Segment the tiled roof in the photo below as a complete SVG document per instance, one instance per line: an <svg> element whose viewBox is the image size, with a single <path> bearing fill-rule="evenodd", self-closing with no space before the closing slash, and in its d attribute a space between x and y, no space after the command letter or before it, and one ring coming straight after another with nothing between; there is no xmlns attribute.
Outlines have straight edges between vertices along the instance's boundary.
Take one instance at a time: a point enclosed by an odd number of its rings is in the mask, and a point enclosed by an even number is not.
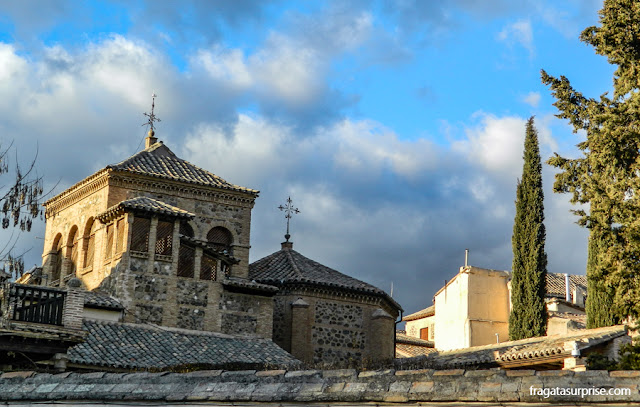
<svg viewBox="0 0 640 407"><path fill-rule="evenodd" d="M265 284L280 286L287 284L306 284L340 289L384 297L400 310L401 306L379 288L344 274L305 257L293 249L284 248L249 265L249 278Z"/></svg>
<svg viewBox="0 0 640 407"><path fill-rule="evenodd" d="M121 212L127 210L150 213L168 216L191 219L195 217L195 215L189 212L174 206L170 205L158 200L147 197L137 197L123 201L109 208L104 212L98 215L97 218L104 222Z"/></svg>
<svg viewBox="0 0 640 407"><path fill-rule="evenodd" d="M546 278L546 286L547 296L559 297L564 298L566 294L565 289L565 275L561 273L547 273ZM572 294L576 286L583 288L586 292L587 286L587 279L585 275L569 275L570 285L570 291Z"/></svg>
<svg viewBox="0 0 640 407"><path fill-rule="evenodd" d="M82 328L89 332L86 341L69 349L68 355L70 363L91 366L100 366L125 369L166 369L187 364L199 364L215 366L241 365L262 365L269 364L273 366L291 365L299 362L291 355L267 339L233 337L226 335L209 332L191 331L155 326L123 323L84 321Z"/></svg>
<svg viewBox="0 0 640 407"><path fill-rule="evenodd" d="M421 339L409 336L403 331L396 330L396 357L403 358L419 356L437 352L434 348L434 342Z"/></svg>
<svg viewBox="0 0 640 407"><path fill-rule="evenodd" d="M107 294L95 291L85 291L84 303L85 307L92 308L96 308L118 310L123 310L124 308L122 304L117 300L113 298Z"/></svg>
<svg viewBox="0 0 640 407"><path fill-rule="evenodd" d="M435 305L431 306L416 312L403 317L402 321L410 321L427 317L435 315Z"/></svg>
<svg viewBox="0 0 640 407"><path fill-rule="evenodd" d="M186 161L177 157L170 149L160 142L159 142L119 163L110 165L106 167L108 169L146 175L166 179L195 184L248 193L257 196L259 191L234 185L217 176Z"/></svg>
<svg viewBox="0 0 640 407"><path fill-rule="evenodd" d="M432 367L441 368L454 368L470 366L499 366L518 361L533 362L537 359L547 358L551 356L566 357L571 354L571 349L566 349L565 343L574 341L578 343L581 351L627 334L626 328L621 325L616 326L577 331L564 335L556 335L524 339L517 341L511 341L450 351L444 351L428 355L427 364Z"/></svg>

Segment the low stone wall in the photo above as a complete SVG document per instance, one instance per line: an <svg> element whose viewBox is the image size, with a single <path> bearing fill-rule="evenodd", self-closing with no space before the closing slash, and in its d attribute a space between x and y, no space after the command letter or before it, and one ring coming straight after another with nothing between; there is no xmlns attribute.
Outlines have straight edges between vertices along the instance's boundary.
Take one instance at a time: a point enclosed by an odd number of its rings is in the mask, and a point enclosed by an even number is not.
<svg viewBox="0 0 640 407"><path fill-rule="evenodd" d="M70 373L52 374L28 372L8 372L0 375L0 400L6 403L34 401L75 401L116 403L120 400L171 403L210 401L229 403L272 402L373 403L403 403L467 401L525 403L614 403L640 401L638 389L640 371L589 371L583 372L522 370L518 371L488 370L467 371L455 370L358 371L350 369L345 370L269 371L199 371L188 373ZM552 395L564 389L564 393L582 389L598 388L605 392L617 392L623 389L630 389L630 395ZM544 390L551 394L547 399L543 394ZM532 395L530 388L539 389Z"/></svg>

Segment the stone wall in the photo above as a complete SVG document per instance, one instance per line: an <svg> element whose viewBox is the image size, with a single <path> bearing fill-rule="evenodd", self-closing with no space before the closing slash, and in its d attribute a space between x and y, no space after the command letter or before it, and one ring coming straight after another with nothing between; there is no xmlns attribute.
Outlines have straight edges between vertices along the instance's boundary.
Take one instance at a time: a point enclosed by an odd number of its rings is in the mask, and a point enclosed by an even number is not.
<svg viewBox="0 0 640 407"><path fill-rule="evenodd" d="M339 292L314 292L310 290L276 295L275 299L273 341L304 362L326 366L353 366L362 362L369 363L393 358L393 338L394 324L374 324L372 316L382 306L377 299L364 296L355 297L341 296ZM298 301L303 301L298 308L294 313L292 306ZM380 337L389 343L379 342Z"/></svg>
<svg viewBox="0 0 640 407"><path fill-rule="evenodd" d="M567 403L573 405L593 403L598 405L626 402L640 402L638 387L639 371L588 371L584 372L516 370L477 370L473 371L455 370L400 370L357 371L352 369L342 370L272 371L197 371L189 373L70 373L52 374L28 372L11 372L0 375L0 400L8 404L32 401L71 401L89 404L99 402L116 403L120 401L135 402L182 403L215 402L227 405L261 403L274 406L283 403L320 403L324 405L336 403L402 405L441 405L448 405L452 402L482 402L481 406L528 403ZM607 395L551 395L561 392L555 389L565 389L564 393L579 392L583 389L598 389ZM613 392L629 391L626 395L614 395Z"/></svg>

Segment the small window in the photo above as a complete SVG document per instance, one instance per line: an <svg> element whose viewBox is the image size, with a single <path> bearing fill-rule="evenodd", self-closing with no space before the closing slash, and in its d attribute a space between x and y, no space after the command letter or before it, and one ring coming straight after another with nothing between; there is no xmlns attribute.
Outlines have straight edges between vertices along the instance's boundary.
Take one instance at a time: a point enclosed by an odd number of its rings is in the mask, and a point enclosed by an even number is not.
<svg viewBox="0 0 640 407"><path fill-rule="evenodd" d="M205 253L203 253L201 261L200 280L214 281L216 280L217 260L210 256Z"/></svg>
<svg viewBox="0 0 640 407"><path fill-rule="evenodd" d="M54 241L54 248L55 252L54 257L52 260L53 264L52 277L52 281L56 281L60 280L63 260L63 254L62 235L58 234Z"/></svg>
<svg viewBox="0 0 640 407"><path fill-rule="evenodd" d="M420 339L426 340L430 340L429 333L429 327L420 329Z"/></svg>
<svg viewBox="0 0 640 407"><path fill-rule="evenodd" d="M92 217L87 223L85 229L84 244L85 246L83 262L83 267L86 268L93 266L93 262L95 253L95 235L97 227L97 221L96 223Z"/></svg>
<svg viewBox="0 0 640 407"><path fill-rule="evenodd" d="M170 256L172 253L172 244L174 223L169 221L159 221L157 227L156 241L155 250L155 254L160 255Z"/></svg>
<svg viewBox="0 0 640 407"><path fill-rule="evenodd" d="M208 232L207 237L207 241L212 244L214 248L220 251L226 251L231 254L232 235L230 231L223 227L214 227Z"/></svg>
<svg viewBox="0 0 640 407"><path fill-rule="evenodd" d="M195 249L191 247L181 244L179 249L178 264L178 268L177 275L180 277L187 277L192 278L194 277L195 257Z"/></svg>
<svg viewBox="0 0 640 407"><path fill-rule="evenodd" d="M124 219L122 218L117 220L116 227L116 246L115 250L116 254L122 253L123 249L124 235Z"/></svg>
<svg viewBox="0 0 640 407"><path fill-rule="evenodd" d="M190 226L188 222L184 221L183 220L180 224L180 226L179 233L184 236L190 237L194 237L194 232L192 227Z"/></svg>
<svg viewBox="0 0 640 407"><path fill-rule="evenodd" d="M151 223L150 219L135 216L132 228L131 246L129 250L139 252L148 252L148 247Z"/></svg>
<svg viewBox="0 0 640 407"><path fill-rule="evenodd" d="M78 263L78 244L77 231L78 227L74 226L71 231L69 235L68 242L68 246L71 246L70 261L71 263L67 271L67 275L75 275Z"/></svg>
<svg viewBox="0 0 640 407"><path fill-rule="evenodd" d="M114 233L114 226L111 222L111 224L107 225L106 232L106 244L105 259L110 259L112 254L113 247Z"/></svg>

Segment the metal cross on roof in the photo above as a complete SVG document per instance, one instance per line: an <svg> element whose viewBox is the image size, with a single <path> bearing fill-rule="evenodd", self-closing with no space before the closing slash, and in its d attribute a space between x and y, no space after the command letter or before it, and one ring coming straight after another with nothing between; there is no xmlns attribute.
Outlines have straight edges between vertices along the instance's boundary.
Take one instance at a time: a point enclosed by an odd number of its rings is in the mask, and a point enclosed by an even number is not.
<svg viewBox="0 0 640 407"><path fill-rule="evenodd" d="M285 238L288 243L290 236L289 231L290 221L292 214L296 214L300 213L299 209L293 207L292 201L290 197L286 200L286 205L281 205L277 208L286 213L285 217L287 220L287 227L285 237Z"/></svg>
<svg viewBox="0 0 640 407"><path fill-rule="evenodd" d="M151 113L142 113L149 118L147 122L147 123L142 124L143 126L148 125L150 126L150 131L154 131L154 123L155 121L160 122L161 120L154 114L155 100L157 96L154 92L152 95L152 106Z"/></svg>

